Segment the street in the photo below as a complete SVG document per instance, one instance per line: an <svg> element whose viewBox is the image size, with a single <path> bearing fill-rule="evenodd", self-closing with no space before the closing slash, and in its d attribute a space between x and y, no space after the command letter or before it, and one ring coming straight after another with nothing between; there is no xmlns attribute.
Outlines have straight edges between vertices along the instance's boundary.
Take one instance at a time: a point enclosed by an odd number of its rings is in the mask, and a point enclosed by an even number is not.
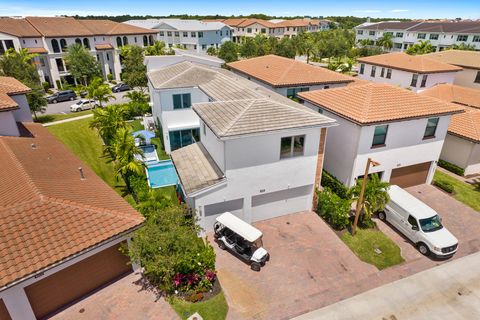
<svg viewBox="0 0 480 320"><path fill-rule="evenodd" d="M46 112L43 114L60 114L58 113L64 114L71 113L70 110L70 106L75 103L81 98L77 96L77 100L71 101L60 102L56 104L48 104ZM128 93L128 91L124 91L124 92L113 93L116 99L112 99L107 103L104 105L114 104L125 103L129 101L128 99L123 97L124 95Z"/></svg>

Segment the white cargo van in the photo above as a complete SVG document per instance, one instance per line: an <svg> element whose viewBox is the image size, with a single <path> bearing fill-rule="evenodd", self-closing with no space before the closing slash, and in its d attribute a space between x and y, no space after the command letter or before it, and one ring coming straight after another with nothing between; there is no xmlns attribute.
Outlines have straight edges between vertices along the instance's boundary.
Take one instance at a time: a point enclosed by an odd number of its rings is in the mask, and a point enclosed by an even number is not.
<svg viewBox="0 0 480 320"><path fill-rule="evenodd" d="M437 212L409 193L396 185L392 185L389 190L390 200L384 211L379 213L379 219L387 221L414 243L422 254L427 256L433 254L438 257L451 257L457 250L458 244L458 240L442 225L442 221Z"/></svg>

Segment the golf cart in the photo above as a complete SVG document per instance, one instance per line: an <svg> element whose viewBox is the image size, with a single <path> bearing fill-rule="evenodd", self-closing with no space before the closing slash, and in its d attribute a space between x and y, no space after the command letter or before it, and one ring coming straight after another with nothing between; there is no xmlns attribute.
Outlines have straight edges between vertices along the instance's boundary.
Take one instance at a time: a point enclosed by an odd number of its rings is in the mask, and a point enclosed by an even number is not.
<svg viewBox="0 0 480 320"><path fill-rule="evenodd" d="M262 232L229 212L226 212L217 217L214 226L214 236L218 243L220 248L224 250L228 249L233 253L250 264L251 269L255 271L260 271L261 267L265 265L265 262L269 260L269 254L262 246Z"/></svg>

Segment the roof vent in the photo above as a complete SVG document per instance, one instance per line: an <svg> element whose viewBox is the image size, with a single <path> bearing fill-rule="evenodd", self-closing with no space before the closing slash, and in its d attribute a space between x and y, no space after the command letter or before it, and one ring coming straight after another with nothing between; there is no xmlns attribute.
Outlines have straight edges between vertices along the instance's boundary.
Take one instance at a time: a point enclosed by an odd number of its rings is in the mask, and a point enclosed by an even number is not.
<svg viewBox="0 0 480 320"><path fill-rule="evenodd" d="M32 149L37 149L37 147L35 143L32 143L31 146Z"/></svg>
<svg viewBox="0 0 480 320"><path fill-rule="evenodd" d="M81 167L78 168L80 174L81 180L85 180L85 176L83 170L83 168Z"/></svg>

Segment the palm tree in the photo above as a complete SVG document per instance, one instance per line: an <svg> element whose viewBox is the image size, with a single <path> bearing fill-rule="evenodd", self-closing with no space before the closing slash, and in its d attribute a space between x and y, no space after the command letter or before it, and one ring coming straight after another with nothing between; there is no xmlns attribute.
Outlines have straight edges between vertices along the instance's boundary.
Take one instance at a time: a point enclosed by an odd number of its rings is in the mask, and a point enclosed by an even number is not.
<svg viewBox="0 0 480 320"><path fill-rule="evenodd" d="M447 50L452 50L450 49L456 50L460 50L475 51L476 49L475 45L471 44L467 44L463 42L461 44L457 45L458 44L453 44L451 47L446 49Z"/></svg>
<svg viewBox="0 0 480 320"><path fill-rule="evenodd" d="M381 181L378 175L375 173L370 176L367 182L364 194L364 199L362 207L364 214L361 220L366 221L370 220L373 213L383 210L390 199L388 193L389 183ZM358 179L356 185L352 187L349 191L350 196L352 196L354 200L358 200L360 193L363 181L363 179Z"/></svg>
<svg viewBox="0 0 480 320"><path fill-rule="evenodd" d="M103 105L103 102L107 103L111 98L115 99L115 97L112 93L112 91L108 84L104 83L102 78L95 78L86 89L87 89L87 98L96 100L100 103L100 107L104 106Z"/></svg>
<svg viewBox="0 0 480 320"><path fill-rule="evenodd" d="M132 189L130 183L130 177L135 174L142 174L144 169L144 164L135 157L135 155L141 155L143 158L143 151L135 145L134 139L129 129L124 127L119 129L116 133L112 142L111 145L106 146L104 151L106 156L110 158L110 162L113 162L115 172L115 176L118 180L121 176L125 182L128 193L132 193Z"/></svg>
<svg viewBox="0 0 480 320"><path fill-rule="evenodd" d="M378 39L377 44L377 45L381 46L383 50L388 50L392 49L394 44L393 41L393 35L390 33L384 33L382 37Z"/></svg>
<svg viewBox="0 0 480 320"><path fill-rule="evenodd" d="M359 43L362 47L369 46L370 46L374 44L374 41L370 39L363 39L362 40L361 39Z"/></svg>
<svg viewBox="0 0 480 320"><path fill-rule="evenodd" d="M124 95L124 97L129 99L131 101L130 102L138 104L144 104L149 102L149 96L145 93L142 91L138 91L132 90L130 91Z"/></svg>
<svg viewBox="0 0 480 320"><path fill-rule="evenodd" d="M411 46L407 49L406 53L412 55L425 54L430 53L435 51L435 47L429 42L431 41L424 41L420 40L419 43L417 43Z"/></svg>
<svg viewBox="0 0 480 320"><path fill-rule="evenodd" d="M93 119L90 124L90 127L97 129L100 135L104 140L106 144L109 144L113 139L118 130L123 129L127 127L125 120L127 111L121 106L111 105L104 108L98 108L93 110Z"/></svg>

